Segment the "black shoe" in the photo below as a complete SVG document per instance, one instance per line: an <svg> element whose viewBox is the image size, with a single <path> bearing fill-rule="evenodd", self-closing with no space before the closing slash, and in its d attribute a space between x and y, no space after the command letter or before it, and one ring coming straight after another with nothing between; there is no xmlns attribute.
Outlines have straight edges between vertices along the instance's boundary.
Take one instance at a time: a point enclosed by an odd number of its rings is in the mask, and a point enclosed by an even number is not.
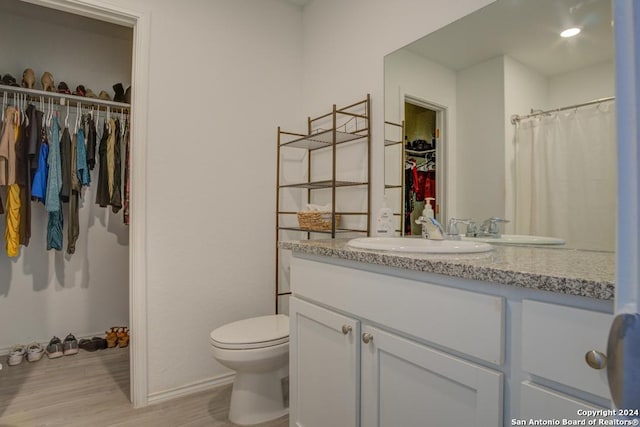
<svg viewBox="0 0 640 427"><path fill-rule="evenodd" d="M115 93L113 100L116 102L120 102L124 103L125 101L125 92L122 83L118 83L112 86Z"/></svg>

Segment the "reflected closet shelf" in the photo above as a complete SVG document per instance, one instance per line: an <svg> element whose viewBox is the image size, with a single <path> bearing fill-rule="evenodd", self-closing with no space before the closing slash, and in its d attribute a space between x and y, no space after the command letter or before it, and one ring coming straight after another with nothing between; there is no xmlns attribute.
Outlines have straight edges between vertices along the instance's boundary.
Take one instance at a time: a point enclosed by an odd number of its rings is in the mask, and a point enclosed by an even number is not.
<svg viewBox="0 0 640 427"><path fill-rule="evenodd" d="M278 188L298 188L313 189L332 188L334 185L334 181L330 180L322 180L313 182L299 183L282 185ZM343 187L356 186L367 185L367 182L341 181L335 181L335 187Z"/></svg>
<svg viewBox="0 0 640 427"><path fill-rule="evenodd" d="M323 131L305 136L285 143L281 143L281 147L291 147L312 150L329 147L333 144L333 129ZM362 129L355 133L336 131L335 142L337 144L343 143L367 137L368 129Z"/></svg>

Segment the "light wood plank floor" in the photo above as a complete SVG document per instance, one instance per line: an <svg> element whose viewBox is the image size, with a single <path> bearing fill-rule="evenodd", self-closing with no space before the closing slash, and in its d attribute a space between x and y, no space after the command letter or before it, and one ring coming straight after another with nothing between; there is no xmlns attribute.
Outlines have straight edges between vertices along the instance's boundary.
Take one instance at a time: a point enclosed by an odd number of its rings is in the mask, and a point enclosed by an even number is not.
<svg viewBox="0 0 640 427"><path fill-rule="evenodd" d="M0 372L0 427L30 427L45 426L49 427L126 426L157 426L166 427L189 426L229 427L234 426L227 418L231 387L230 385L134 410L129 401L129 349L104 349L93 353L82 350L76 355L50 360L45 355L42 360L32 363L26 361L16 366L8 366L3 359L3 368ZM288 427L288 416L260 425L260 427Z"/></svg>

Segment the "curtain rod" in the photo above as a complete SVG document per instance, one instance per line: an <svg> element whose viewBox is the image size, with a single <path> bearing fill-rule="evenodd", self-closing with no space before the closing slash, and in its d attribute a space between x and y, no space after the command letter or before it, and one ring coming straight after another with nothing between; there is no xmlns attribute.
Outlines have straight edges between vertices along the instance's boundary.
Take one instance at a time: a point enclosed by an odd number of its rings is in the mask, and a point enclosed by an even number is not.
<svg viewBox="0 0 640 427"><path fill-rule="evenodd" d="M43 97L58 100L60 105L64 106L69 102L80 102L80 103L88 106L109 107L124 109L130 109L130 104L93 98L84 97L80 96L54 92L49 92L41 90L24 88L20 87L1 85L0 83L0 91L3 92L26 94L30 96L32 101L38 101L39 97Z"/></svg>
<svg viewBox="0 0 640 427"><path fill-rule="evenodd" d="M533 112L530 114L522 116L516 114L511 116L511 122L514 126L520 120L551 113L556 112L567 110L574 109L582 107L605 102L615 100L615 97L606 97L582 103L564 107L548 110L547 111Z"/></svg>

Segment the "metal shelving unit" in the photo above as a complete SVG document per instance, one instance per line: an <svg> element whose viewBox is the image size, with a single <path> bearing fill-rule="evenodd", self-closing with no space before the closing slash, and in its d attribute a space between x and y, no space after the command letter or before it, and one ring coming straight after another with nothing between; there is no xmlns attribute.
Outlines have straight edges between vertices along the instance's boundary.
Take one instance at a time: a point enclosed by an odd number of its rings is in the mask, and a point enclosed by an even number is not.
<svg viewBox="0 0 640 427"><path fill-rule="evenodd" d="M369 235L371 202L370 180L371 174L371 163L370 159L371 147L371 105L370 94L363 100L338 109L334 104L331 112L314 118L308 117L308 128L306 134L284 131L278 126L277 143L277 178L276 201L276 312L278 312L278 301L281 296L290 294L290 292L281 292L279 285L279 250L277 246L281 236L281 231L301 232L301 239L310 239L314 235L330 238L351 233L359 233ZM319 190L326 190L331 192L331 228L326 230L304 228L291 225L292 219L283 222L283 218L297 215L298 211L282 209L282 192L288 189L297 189L306 190L306 202L311 203L314 199L314 191ZM341 146L348 146L352 144L366 144L366 180L358 181L338 179L340 172L337 166ZM282 155L284 151L289 149L306 150L306 179L292 183L283 183L281 175L283 166ZM366 191L366 208L361 211L340 211L336 205L336 193L340 188ZM312 172L312 156L323 155L329 164L323 165L331 171L329 179L314 179ZM338 225L335 216L346 217L361 217L367 225L361 228ZM304 206L298 206L300 211Z"/></svg>

